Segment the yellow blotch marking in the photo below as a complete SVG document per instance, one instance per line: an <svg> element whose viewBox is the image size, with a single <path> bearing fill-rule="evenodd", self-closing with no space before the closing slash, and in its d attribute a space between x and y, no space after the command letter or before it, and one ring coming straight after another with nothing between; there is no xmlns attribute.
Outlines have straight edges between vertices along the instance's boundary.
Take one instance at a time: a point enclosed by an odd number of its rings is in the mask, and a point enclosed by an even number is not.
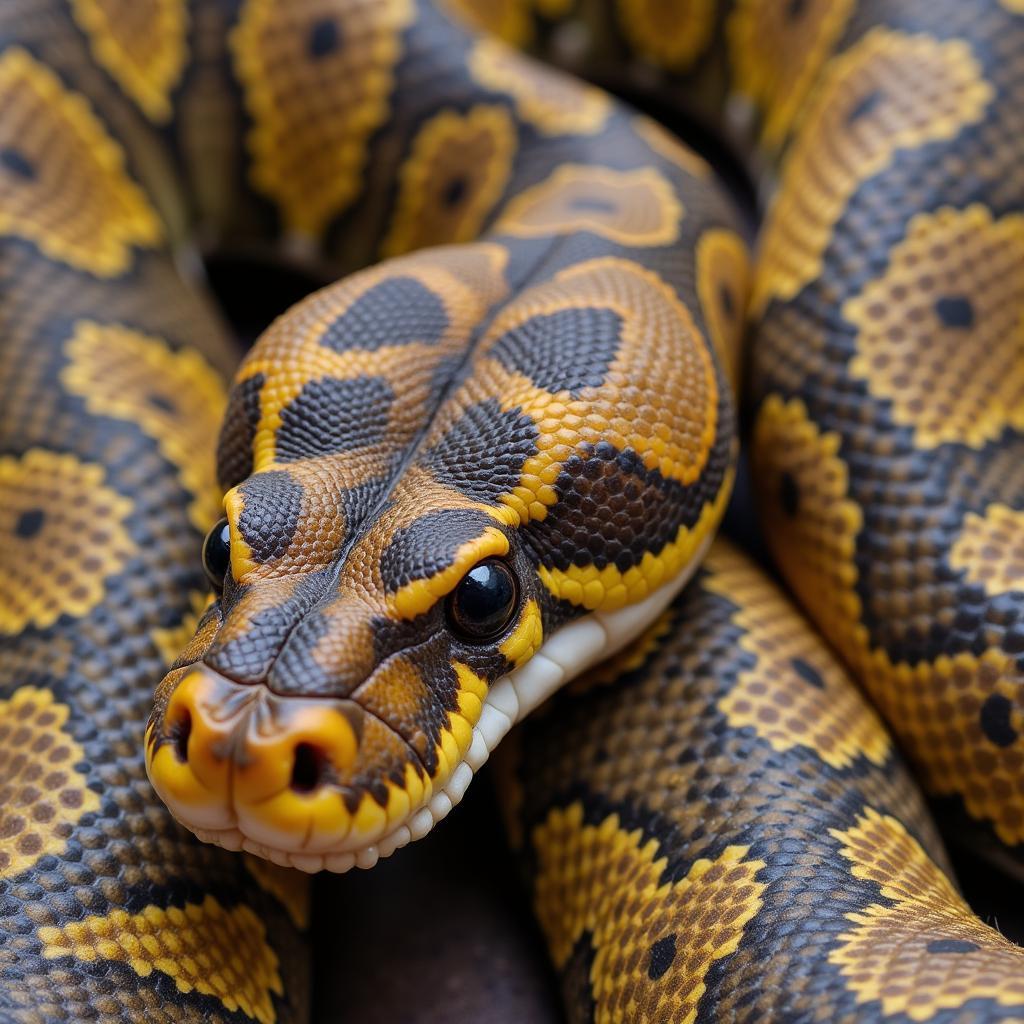
<svg viewBox="0 0 1024 1024"><path fill-rule="evenodd" d="M224 507L232 528L232 572L235 580L247 582L280 578L297 570L308 572L334 561L347 528L337 494L379 477L391 464L392 458L419 434L432 412L431 398L438 366L444 360L462 354L488 309L508 292L505 272L509 252L494 242L435 248L397 258L313 293L269 326L236 375L239 384L261 374L265 379L260 389L259 418L252 443L253 474L283 468L303 487L302 501L293 547L264 563L256 562L238 527L245 500L238 487L225 494ZM275 441L286 410L306 385L325 379L356 380L363 376L384 378L393 393L384 440L336 455L278 464ZM365 294L384 282L408 277L428 289L443 307L448 324L441 338L372 347L358 344L339 350L323 343L326 335Z"/></svg>
<svg viewBox="0 0 1024 1024"><path fill-rule="evenodd" d="M68 392L82 397L90 413L133 422L157 442L161 453L178 471L183 486L193 495L188 514L194 527L204 533L220 515L220 492L216 482L215 445L226 402L224 386L219 375L196 350L175 351L162 339L119 325L79 320L65 349L69 362L61 372L61 383Z"/></svg>
<svg viewBox="0 0 1024 1024"><path fill-rule="evenodd" d="M240 485L230 489L224 496L223 503L224 513L229 523L230 553L230 569L232 578L237 582L245 584L252 582L252 576L260 572L262 563L256 559L239 526L245 510L245 496ZM317 567L314 562L309 567L315 571Z"/></svg>
<svg viewBox="0 0 1024 1024"><path fill-rule="evenodd" d="M679 72L689 68L705 51L710 41L715 23L715 0L616 0L617 22L633 50L643 59L656 66Z"/></svg>
<svg viewBox="0 0 1024 1024"><path fill-rule="evenodd" d="M475 44L468 61L470 72L476 80L487 89L510 96L514 102L518 116L543 135L594 135L603 129L612 109L610 98L603 91L553 69L542 66L494 39L481 39Z"/></svg>
<svg viewBox="0 0 1024 1024"><path fill-rule="evenodd" d="M674 539L657 552L649 551L644 553L639 563L622 572L612 563L600 569L591 564L581 567L573 565L567 570L540 566L537 571L541 580L555 597L590 610L614 610L639 601L680 574L691 562L696 553L714 532L720 522L732 490L734 471L730 469L713 500L705 504L696 523L691 526L680 526Z"/></svg>
<svg viewBox="0 0 1024 1024"><path fill-rule="evenodd" d="M999 839L1011 846L1024 841L1024 789L1021 785L1021 766L1024 755L1024 674L1017 668L1017 658L994 646L979 656L966 653L911 665L905 662L894 663L884 651L868 649L866 631L860 626L855 633L855 663L874 702L898 733L904 747L917 764L922 783L931 794L960 795L970 816L990 822ZM995 728L991 717L1002 721Z"/></svg>
<svg viewBox="0 0 1024 1024"><path fill-rule="evenodd" d="M496 37L517 48L525 48L533 39L532 13L530 0L445 0L440 4L454 19L469 28Z"/></svg>
<svg viewBox="0 0 1024 1024"><path fill-rule="evenodd" d="M731 621L743 631L739 647L755 656L755 666L740 673L734 686L719 702L719 708L734 728L750 727L778 752L803 745L836 770L851 766L859 755L881 766L890 753L889 735L833 655L773 585L744 559L727 549L718 549L704 563L709 572L703 586L710 592L720 595L739 606Z"/></svg>
<svg viewBox="0 0 1024 1024"><path fill-rule="evenodd" d="M25 169L13 171L8 163L0 172L0 234L14 235L32 242L46 256L102 278L122 274L130 266L133 246L152 248L163 239L162 225L142 190L127 176L122 148L108 134L84 97L65 88L54 72L15 45L0 54L0 147L19 155ZM65 173L69 166L75 169L73 176Z"/></svg>
<svg viewBox="0 0 1024 1024"><path fill-rule="evenodd" d="M282 867L262 858L243 853L242 859L247 870L253 877L261 888L272 896L283 906L294 925L302 931L309 927L310 913L311 880L309 875L297 869Z"/></svg>
<svg viewBox="0 0 1024 1024"><path fill-rule="evenodd" d="M701 234L697 246L697 288L701 306L711 339L721 359L727 376L734 390L738 392L740 376L745 317L751 282L750 262L747 245L739 235L729 229L713 228Z"/></svg>
<svg viewBox="0 0 1024 1024"><path fill-rule="evenodd" d="M543 624L540 609L536 601L530 599L524 606L515 629L498 648L514 668L526 663L540 647L543 641Z"/></svg>
<svg viewBox="0 0 1024 1024"><path fill-rule="evenodd" d="M280 3L275 0L247 0L231 37L231 47L253 126L246 140L252 157L250 175L254 187L277 203L287 230L317 239L332 219L349 206L361 189L370 136L389 118L388 100L395 83L395 68L401 56L401 34L415 14L411 0L358 0L341 6L333 0L313 0L302 4ZM332 24L335 41L316 56L310 55L310 27L315 24Z"/></svg>
<svg viewBox="0 0 1024 1024"><path fill-rule="evenodd" d="M178 625L164 628L158 627L153 629L151 634L164 666L169 667L181 654L195 634L200 618L213 599L213 595L197 591L189 591L189 607Z"/></svg>
<svg viewBox="0 0 1024 1024"><path fill-rule="evenodd" d="M632 122L634 131L655 153L673 164L685 173L700 180L706 180L712 177L713 172L710 166L694 151L675 137L660 123L645 115L637 115Z"/></svg>
<svg viewBox="0 0 1024 1024"><path fill-rule="evenodd" d="M843 305L843 316L858 327L857 353L850 365L850 373L866 381L871 394L890 402L895 422L913 428L915 445L929 449L945 443L961 443L977 448L998 438L1007 427L1024 430L1024 273L1024 215L1010 215L997 219L978 203L962 210L945 207L933 213L919 214L910 222L906 237L890 251L886 271Z"/></svg>
<svg viewBox="0 0 1024 1024"><path fill-rule="evenodd" d="M117 908L105 916L93 915L60 927L45 926L39 929L43 957L48 960L68 956L86 962L105 960L124 963L141 977L149 977L154 970L171 977L180 993L196 992L217 998L228 1012L239 1011L263 1024L274 1024L276 1016L272 995L283 996L278 957L267 942L263 923L246 904L226 909L211 895L200 903L186 903L184 907L161 907L152 903L135 915Z"/></svg>
<svg viewBox="0 0 1024 1024"><path fill-rule="evenodd" d="M669 245L678 239L684 210L669 181L653 166L625 171L590 165L566 164L560 166L544 181L519 193L507 205L496 226L496 230L513 236L531 238L588 231L627 246L650 247Z"/></svg>
<svg viewBox="0 0 1024 1024"><path fill-rule="evenodd" d="M507 555L509 550L509 542L505 533L495 527L486 527L480 536L459 546L449 566L428 578L413 580L386 598L388 612L397 619L410 619L422 614L453 590L469 569L487 557Z"/></svg>
<svg viewBox="0 0 1024 1024"><path fill-rule="evenodd" d="M730 60L734 69L734 89L754 103L762 115L762 139L768 146L777 147L782 144L824 65L836 46L853 10L853 0L811 0L802 4L798 15L793 16L788 5L773 0L739 0L726 21Z"/></svg>
<svg viewBox="0 0 1024 1024"><path fill-rule="evenodd" d="M473 730L479 719L488 690L487 682L462 662L452 662L458 682L457 709L449 713L447 727L441 730L439 742L435 750L437 757L437 769L432 777L437 786L443 785L457 766L463 761L472 742Z"/></svg>
<svg viewBox="0 0 1024 1024"><path fill-rule="evenodd" d="M0 701L0 790L5 794L0 809L0 878L13 877L29 869L43 856L62 853L74 826L84 814L99 810L99 796L85 785L85 776L74 767L86 757L83 749L64 729L69 713L69 707L56 701L49 690L24 685L15 690L9 699Z"/></svg>
<svg viewBox="0 0 1024 1024"><path fill-rule="evenodd" d="M1000 0L1000 2L1004 8L1013 13L1024 13L1024 0Z"/></svg>
<svg viewBox="0 0 1024 1024"><path fill-rule="evenodd" d="M597 1022L670 1021L687 1024L695 1020L710 965L737 950L746 926L760 910L765 885L755 880L765 862L745 859L750 847L729 846L714 860L695 860L686 877L677 883L660 881L668 860L658 856L657 840L644 841L641 830L627 832L613 813L597 826L583 824L582 804L576 803L566 809L554 809L532 835L538 863L534 892L535 907L557 969L564 968L581 936L589 933L595 953L590 972ZM661 959L657 981L650 977L652 946L671 951Z"/></svg>
<svg viewBox="0 0 1024 1024"><path fill-rule="evenodd" d="M894 662L885 651L872 648L868 631L861 622L862 606L857 590L856 543L863 521L859 506L849 498L847 468L839 456L840 436L817 429L800 399L785 402L773 394L762 404L753 432L752 458L766 536L771 538L774 556L798 599L853 672L915 762L923 785L933 794L961 796L969 815L991 822L997 835L1011 846L1024 840L1024 794L1019 786L1021 758L1024 754L1024 708L1020 701L1024 680L1013 656L994 646L977 656L967 653L914 663ZM1006 719L993 740L990 722L995 711ZM794 507L792 515L785 507L787 497Z"/></svg>
<svg viewBox="0 0 1024 1024"><path fill-rule="evenodd" d="M180 78L187 56L188 9L185 0L72 0L72 12L75 19L88 35L94 57L153 122L166 123L171 116L170 94Z"/></svg>
<svg viewBox="0 0 1024 1024"><path fill-rule="evenodd" d="M969 583L982 585L990 597L1013 591L1024 591L1024 511L1015 510L1001 503L993 503L986 508L983 515L967 512L960 536L951 549L949 562L953 570L965 570L965 578Z"/></svg>
<svg viewBox="0 0 1024 1024"><path fill-rule="evenodd" d="M328 377L340 380L382 375L394 383L395 398L389 417L389 454L403 446L421 427L433 374L439 360L462 352L487 309L507 294L507 250L496 243L480 243L433 249L426 253L413 253L348 277L307 297L269 327L241 366L236 379L239 383L262 373L266 379L260 394L260 419L253 442L254 473L275 467L275 438L283 411L309 382ZM450 325L443 338L435 344L382 345L374 350L354 348L339 352L322 344L326 331L365 294L384 281L406 277L416 280L442 303ZM330 461L330 469L341 487L364 481L366 471L383 471L388 461L360 459L354 472L350 457Z"/></svg>
<svg viewBox="0 0 1024 1024"><path fill-rule="evenodd" d="M828 955L831 963L839 967L859 1003L880 1001L883 1015L905 1014L915 1021L926 1021L942 1009L958 1009L971 999L991 999L1005 1006L1024 1003L1024 951L982 923L962 900L950 882L898 820L867 807L850 830L829 830L843 845L841 853L851 864L854 877L877 884L881 895L894 905L870 904L865 910L846 914L853 927L839 936L840 945Z"/></svg>
<svg viewBox="0 0 1024 1024"><path fill-rule="evenodd" d="M688 486L699 480L717 435L719 391L713 356L699 328L672 288L657 275L632 261L606 256L559 271L552 280L523 292L496 317L480 347L484 358L493 342L537 317L572 309L609 309L622 319L620 345L601 386L582 388L576 396L567 391L550 392L492 362L477 375L506 411L517 410L532 418L538 427L537 454L525 460L518 486L500 500L517 515L519 524L543 520L558 496L554 486L565 463L579 448L604 443L635 452L646 468Z"/></svg>
<svg viewBox="0 0 1024 1024"><path fill-rule="evenodd" d="M754 427L751 451L767 536L773 537L773 549L787 580L834 643L860 619L861 604L854 590L858 574L854 561L857 538L864 518L859 507L848 495L849 480L847 467L838 454L842 440L836 432L822 432L810 419L805 405L801 399L785 400L772 394L762 403ZM786 502L796 502L792 514Z"/></svg>
<svg viewBox="0 0 1024 1024"><path fill-rule="evenodd" d="M567 17L574 7L576 0L534 0L534 4L538 12L544 17L550 20L558 20Z"/></svg>
<svg viewBox="0 0 1024 1024"><path fill-rule="evenodd" d="M410 155L399 173L399 193L390 229L382 245L382 256L389 257L433 245L468 242L478 236L486 218L502 195L509 180L516 146L516 130L511 117L504 107L496 105L477 105L464 114L446 109L426 123L413 140ZM457 199L452 200L448 192L454 185L460 190Z"/></svg>
<svg viewBox="0 0 1024 1024"><path fill-rule="evenodd" d="M121 572L136 549L125 526L134 506L130 500L106 485L104 467L43 449L30 449L23 456L0 456L0 635L14 635L30 625L43 630L65 615L83 616L98 605L106 593L105 580Z"/></svg>
<svg viewBox="0 0 1024 1024"><path fill-rule="evenodd" d="M152 719L147 725L144 740L146 771L161 799L204 812L215 810L227 816L230 811L230 763L224 753L229 747L235 715L223 713L223 693L218 691L216 680L193 665L167 674L157 688L158 707L166 693L171 691L158 732ZM185 725L189 727L187 746L187 761L183 762L169 739ZM220 708L219 718L213 714Z"/></svg>
<svg viewBox="0 0 1024 1024"><path fill-rule="evenodd" d="M771 299L789 300L821 273L823 255L839 218L859 185L888 167L899 151L954 138L965 126L979 122L994 93L969 45L961 40L943 41L879 27L871 30L849 50L830 62L802 117L801 130L784 162L780 190L765 220L754 288L753 309L760 314Z"/></svg>

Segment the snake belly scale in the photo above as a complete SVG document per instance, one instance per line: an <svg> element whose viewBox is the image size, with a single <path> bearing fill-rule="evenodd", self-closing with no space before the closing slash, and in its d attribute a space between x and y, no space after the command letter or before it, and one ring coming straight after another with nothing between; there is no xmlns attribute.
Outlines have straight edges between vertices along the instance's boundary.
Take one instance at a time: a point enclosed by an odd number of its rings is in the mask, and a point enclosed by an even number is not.
<svg viewBox="0 0 1024 1024"><path fill-rule="evenodd" d="M443 819L513 724L545 704L503 748L501 797L572 1019L672 1021L766 1019L998 1020L1024 1017L1021 952L973 916L952 885L941 844L889 734L846 675L866 689L930 795L1004 866L1019 873L1024 795L1020 685L1024 263L1024 18L1015 0L603 3L449 0L11 1L0 10L0 741L0 1014L15 1020L303 1020L308 1013L306 886L290 870L369 868ZM709 165L657 125L593 87L524 56L498 38L557 57L561 42L587 67L640 64L668 95L692 93L716 125L748 120L752 154L772 197L752 260L740 216ZM240 364L196 272L200 250L279 259L338 279L275 320ZM782 574L843 665L758 569L714 536L731 494L739 445L736 394L745 381L759 513Z"/></svg>

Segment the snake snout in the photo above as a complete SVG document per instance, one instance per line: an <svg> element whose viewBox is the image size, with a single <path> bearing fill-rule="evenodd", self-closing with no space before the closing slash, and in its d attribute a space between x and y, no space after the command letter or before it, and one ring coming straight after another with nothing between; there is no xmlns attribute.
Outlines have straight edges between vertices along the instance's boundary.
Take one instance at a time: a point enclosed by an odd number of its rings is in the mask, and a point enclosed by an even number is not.
<svg viewBox="0 0 1024 1024"><path fill-rule="evenodd" d="M352 701L278 696L262 685L239 684L203 667L186 669L163 706L154 715L147 734L147 766L152 783L175 817L202 837L229 846L295 852L342 842L353 829L351 775L359 750L365 712Z"/></svg>

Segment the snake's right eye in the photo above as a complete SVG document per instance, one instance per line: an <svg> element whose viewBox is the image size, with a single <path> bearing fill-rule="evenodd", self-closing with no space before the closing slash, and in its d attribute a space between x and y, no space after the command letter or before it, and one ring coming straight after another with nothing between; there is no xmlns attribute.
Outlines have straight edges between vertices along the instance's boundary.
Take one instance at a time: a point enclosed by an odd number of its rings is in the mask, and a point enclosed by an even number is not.
<svg viewBox="0 0 1024 1024"><path fill-rule="evenodd" d="M222 518L209 532L204 540L202 552L202 561L205 572L214 588L218 590L223 589L224 582L230 563L230 528L227 518Z"/></svg>
<svg viewBox="0 0 1024 1024"><path fill-rule="evenodd" d="M498 558L489 558L475 565L459 583L448 598L447 609L449 624L460 638L473 643L482 643L499 635L511 621L518 605L518 590L515 577L510 567Z"/></svg>

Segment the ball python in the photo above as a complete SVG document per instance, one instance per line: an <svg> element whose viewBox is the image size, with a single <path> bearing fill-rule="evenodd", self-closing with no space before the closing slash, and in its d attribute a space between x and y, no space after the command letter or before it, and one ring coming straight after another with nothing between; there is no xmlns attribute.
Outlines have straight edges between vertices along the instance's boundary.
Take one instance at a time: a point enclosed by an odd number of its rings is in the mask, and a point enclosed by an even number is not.
<svg viewBox="0 0 1024 1024"><path fill-rule="evenodd" d="M1021 1015L1019 953L971 917L944 876L941 850L888 741L790 609L759 620L767 582L722 547L680 604L664 610L700 562L729 497L736 447L732 398L749 272L738 216L706 164L647 119L457 23L477 12L404 0L206 3L49 0L0 10L0 221L4 274L0 484L4 491L0 693L11 800L2 825L2 1010L14 1019L300 1019L304 1012L302 886L253 854L308 869L364 867L425 832L448 811L513 720L653 624L654 633L626 651L621 687L588 684L565 701L605 701L611 746L559 743L553 709L538 720L536 769L519 778L539 912L577 1017L695 1019L696 1014L815 1013L955 1020ZM587 12L606 51L622 45L679 81L715 81L722 119L741 96L757 114L765 181L779 173L752 282L752 452L768 534L788 583L887 717L931 792L949 798L1010 866L1019 862L1021 779L1016 671L1019 397L1020 104L1024 35L1014 0L971 5L906 3L693 4L688 17L639 2ZM277 320L243 363L228 397L216 472L208 455L232 355L197 277L199 248L281 258L348 275ZM609 842L626 893L690 914L714 944L679 958L677 931L648 936L643 902L599 938L585 914L612 890L586 872ZM770 710L735 692L752 657L807 714L808 729L770 727ZM141 735L151 681L181 646L145 731L149 778L175 815L202 837L249 853L238 858L186 841L145 785ZM523 37L572 13L550 4L499 8ZM225 492L224 513L203 546L218 596L206 607L192 548ZM786 1005L770 972L805 954L805 988ZM625 728L660 706L664 747L645 749ZM690 695L710 711L711 747L676 717ZM662 789L636 795L614 775L633 755ZM757 790L756 821L699 816ZM778 655L786 621L818 655ZM707 646L703 686L673 686ZM819 695L832 689L850 703L837 721Z"/></svg>

